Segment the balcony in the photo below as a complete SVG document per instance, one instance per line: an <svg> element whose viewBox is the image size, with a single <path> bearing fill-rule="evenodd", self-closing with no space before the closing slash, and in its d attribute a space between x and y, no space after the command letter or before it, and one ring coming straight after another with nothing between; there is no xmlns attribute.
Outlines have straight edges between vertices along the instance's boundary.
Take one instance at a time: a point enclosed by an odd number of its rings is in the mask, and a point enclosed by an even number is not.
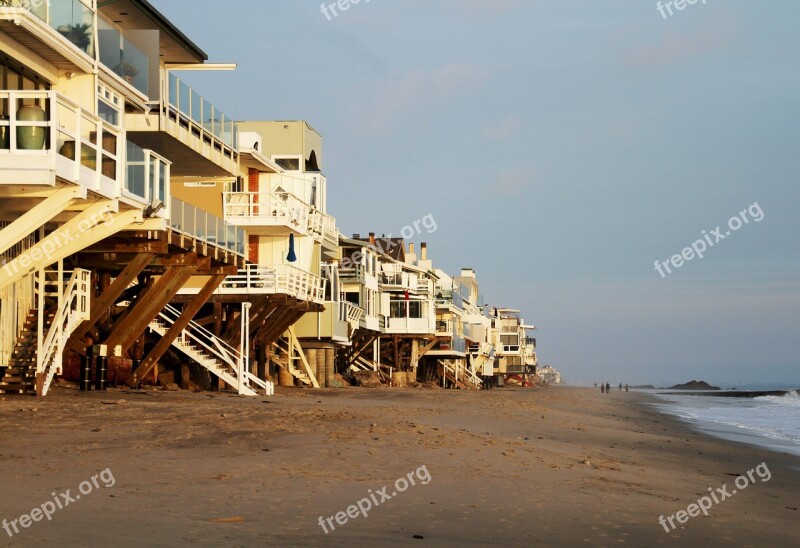
<svg viewBox="0 0 800 548"><path fill-rule="evenodd" d="M221 284L216 293L222 295L287 295L305 301L324 304L326 283L325 279L310 273L289 265L278 265L271 267L265 267L257 265L249 265L236 275L228 276ZM189 294L199 292L199 288L183 288L180 293Z"/></svg>
<svg viewBox="0 0 800 548"><path fill-rule="evenodd" d="M144 114L129 113L126 117L126 127L130 139L143 148L148 148L173 161L173 177L222 177L238 175L238 125L221 111L174 75L169 73L167 87L167 97L158 104L152 105L153 110Z"/></svg>
<svg viewBox="0 0 800 548"><path fill-rule="evenodd" d="M461 295L458 291L450 290L440 291L437 292L435 301L437 308L446 309L459 310L463 310L463 300Z"/></svg>
<svg viewBox="0 0 800 548"><path fill-rule="evenodd" d="M94 12L91 7L92 1L70 0L61 0L57 2L42 0L3 0L0 4L0 32L4 33L58 68L64 70L77 70L87 73L93 72L95 47L94 38Z"/></svg>
<svg viewBox="0 0 800 548"><path fill-rule="evenodd" d="M366 285L366 268L364 265L351 263L349 266L345 267L340 266L339 269L340 278L343 283L356 283L362 285Z"/></svg>
<svg viewBox="0 0 800 548"><path fill-rule="evenodd" d="M121 161L125 132L105 122L96 116L83 110L70 100L53 91L0 91L0 184L14 185L55 186L57 178L80 185L104 197L114 199L121 195L123 176Z"/></svg>
<svg viewBox="0 0 800 548"><path fill-rule="evenodd" d="M429 316L430 312L428 301L413 300L406 300L390 300L389 305L389 317L387 321L386 333L395 334L434 334L436 329L436 322L434 317Z"/></svg>
<svg viewBox="0 0 800 548"><path fill-rule="evenodd" d="M309 218L309 230L315 240L323 245L324 260L337 260L341 258L341 251L339 245L339 233L336 224L335 218L319 211L312 207Z"/></svg>
<svg viewBox="0 0 800 548"><path fill-rule="evenodd" d="M434 349L429 352L429 355L433 356L442 355L464 355L467 350L466 342L462 337L453 336L439 342L439 343Z"/></svg>
<svg viewBox="0 0 800 548"><path fill-rule="evenodd" d="M225 219L236 226L246 227L250 235L267 236L285 235L288 231L299 235L309 235L311 212L311 206L302 201L293 194L286 193L224 192Z"/></svg>
<svg viewBox="0 0 800 548"><path fill-rule="evenodd" d="M454 332L455 326L454 322L451 320L436 320L436 335L444 337L448 336L452 336Z"/></svg>
<svg viewBox="0 0 800 548"><path fill-rule="evenodd" d="M433 334L435 327L429 318L387 318L385 332L387 334L424 334L428 335Z"/></svg>
<svg viewBox="0 0 800 548"><path fill-rule="evenodd" d="M179 199L172 197L169 208L170 218L170 225L173 231L205 243L205 244L222 248L244 258L246 241L244 231L203 210L186 203Z"/></svg>

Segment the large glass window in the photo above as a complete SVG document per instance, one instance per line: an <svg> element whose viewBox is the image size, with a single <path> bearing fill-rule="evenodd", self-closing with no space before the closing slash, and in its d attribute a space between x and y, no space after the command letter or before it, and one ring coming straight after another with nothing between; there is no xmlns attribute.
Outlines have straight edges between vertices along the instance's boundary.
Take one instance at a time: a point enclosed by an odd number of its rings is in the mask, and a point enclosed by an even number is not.
<svg viewBox="0 0 800 548"><path fill-rule="evenodd" d="M408 301L403 300L399 301L390 301L390 318L403 318L420 319L424 317L423 301ZM407 310L409 314L405 314Z"/></svg>

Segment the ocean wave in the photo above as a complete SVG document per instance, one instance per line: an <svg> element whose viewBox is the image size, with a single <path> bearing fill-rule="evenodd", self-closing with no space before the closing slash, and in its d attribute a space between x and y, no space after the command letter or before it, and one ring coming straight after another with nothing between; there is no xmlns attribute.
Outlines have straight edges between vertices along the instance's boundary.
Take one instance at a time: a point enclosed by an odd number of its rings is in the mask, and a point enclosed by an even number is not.
<svg viewBox="0 0 800 548"><path fill-rule="evenodd" d="M786 396L766 396L755 398L755 401L760 402L767 402L781 406L796 407L800 407L800 395L795 391L787 392Z"/></svg>

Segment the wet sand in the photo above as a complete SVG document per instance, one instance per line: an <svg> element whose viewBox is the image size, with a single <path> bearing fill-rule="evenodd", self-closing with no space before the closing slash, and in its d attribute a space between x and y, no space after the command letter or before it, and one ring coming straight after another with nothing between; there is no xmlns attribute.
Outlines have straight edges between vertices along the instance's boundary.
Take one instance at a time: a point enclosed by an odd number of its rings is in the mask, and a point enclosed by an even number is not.
<svg viewBox="0 0 800 548"><path fill-rule="evenodd" d="M230 394L114 391L86 394L60 387L43 399L0 398L0 465L4 471L0 492L0 519L12 520L69 489L74 498L82 482L109 468L114 486L83 484L93 491L11 537L0 528L1 545L232 546L389 545L472 546L619 546L795 546L800 538L800 458L707 437L646 406L649 395L614 391L609 396L590 389L553 387L544 389L504 389L482 392L431 390L350 389L330 391L280 389L276 397L242 398ZM755 475L755 483L667 534L657 519L684 510L713 488L735 489L734 479L764 462L772 475L768 482ZM348 507L381 491L392 497L354 519L346 516ZM317 520L330 518L335 530L325 533ZM416 484L401 491L410 472Z"/></svg>

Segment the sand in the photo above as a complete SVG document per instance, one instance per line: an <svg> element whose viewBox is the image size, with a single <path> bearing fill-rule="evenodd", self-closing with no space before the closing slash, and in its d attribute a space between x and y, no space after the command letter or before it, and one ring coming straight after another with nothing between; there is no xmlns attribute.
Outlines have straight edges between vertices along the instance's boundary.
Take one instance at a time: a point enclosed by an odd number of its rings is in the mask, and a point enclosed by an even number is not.
<svg viewBox="0 0 800 548"><path fill-rule="evenodd" d="M797 546L800 539L800 459L701 435L648 406L648 395L614 391L609 396L590 389L552 387L543 389L502 389L482 392L384 389L304 390L280 389L276 397L244 398L228 394L122 390L87 394L60 387L43 399L0 398L1 519L14 520L69 488L74 498L82 482L107 469L88 494L10 537L0 528L0 543L24 546L175 546L187 544L203 546L403 546L579 546ZM667 534L657 519L684 510L713 488L734 489L734 478L764 462L772 475L768 482L755 475L753 484ZM355 518L340 513L344 526L336 522L336 514L382 490L391 498ZM331 518L336 530L323 531L318 517ZM401 491L410 474L416 483Z"/></svg>

